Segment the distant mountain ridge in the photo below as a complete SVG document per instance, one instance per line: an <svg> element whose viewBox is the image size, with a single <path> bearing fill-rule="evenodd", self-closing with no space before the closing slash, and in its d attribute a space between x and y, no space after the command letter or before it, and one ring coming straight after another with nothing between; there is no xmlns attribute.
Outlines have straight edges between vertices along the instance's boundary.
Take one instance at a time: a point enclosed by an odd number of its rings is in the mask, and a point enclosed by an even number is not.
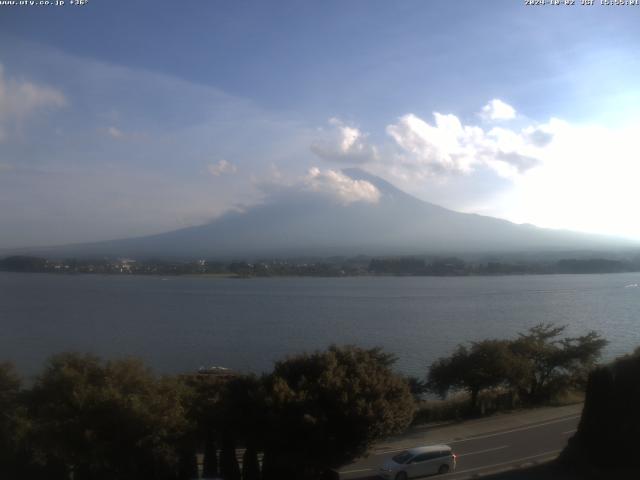
<svg viewBox="0 0 640 480"><path fill-rule="evenodd" d="M185 228L165 233L135 238L48 248L21 249L24 252L44 255L71 256L114 256L140 258L259 258L349 255L404 255L579 250L597 250L635 246L629 241L573 232L539 228L531 225L520 225L497 218L457 212L421 200L406 193L384 180L360 169L350 168L342 171L349 179L368 181L380 191L380 197L377 203L357 202L341 204L323 194L290 189L274 194L264 203L250 208L243 212L230 212L204 225Z"/></svg>

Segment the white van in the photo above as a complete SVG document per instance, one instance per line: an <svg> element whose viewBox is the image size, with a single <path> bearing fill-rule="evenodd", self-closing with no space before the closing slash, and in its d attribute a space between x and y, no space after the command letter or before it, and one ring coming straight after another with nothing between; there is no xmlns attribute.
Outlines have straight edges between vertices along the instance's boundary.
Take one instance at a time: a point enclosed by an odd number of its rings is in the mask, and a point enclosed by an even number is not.
<svg viewBox="0 0 640 480"><path fill-rule="evenodd" d="M451 447L447 445L434 445L432 446L417 447L402 452L389 459L379 470L378 476L385 480L403 480L435 474L442 474L455 471L457 456L452 451Z"/></svg>

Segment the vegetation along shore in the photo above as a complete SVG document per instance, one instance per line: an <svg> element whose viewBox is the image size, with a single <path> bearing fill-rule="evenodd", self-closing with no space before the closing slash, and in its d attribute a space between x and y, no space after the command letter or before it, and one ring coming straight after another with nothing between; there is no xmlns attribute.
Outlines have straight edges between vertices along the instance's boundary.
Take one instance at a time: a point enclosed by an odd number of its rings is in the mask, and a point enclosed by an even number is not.
<svg viewBox="0 0 640 480"><path fill-rule="evenodd" d="M72 273L137 275L201 275L225 277L244 277L308 276L327 277L366 276L477 276L543 274L576 274L640 272L640 255L614 255L610 257L588 256L582 255L568 258L546 255L520 258L516 257L488 256L466 259L455 257L404 257L369 257L365 256L320 258L237 260L187 260L108 258L76 258L54 259L24 255L10 256L0 259L0 271L31 273Z"/></svg>
<svg viewBox="0 0 640 480"><path fill-rule="evenodd" d="M365 349L354 346L332 346L325 350L288 357L276 363L271 372L258 376L218 368L172 376L157 376L138 359L103 360L90 354L62 353L51 357L32 383L23 381L9 362L0 366L0 475L4 478L32 478L67 479L72 471L75 479L194 479L198 468L207 476L221 475L224 479L321 479L334 469L366 453L375 442L406 430L414 421L434 420L420 410L425 407L424 394L464 396L464 406L448 413L455 418L483 415L501 409L547 405L570 393L606 383L608 369L594 369L606 341L593 331L572 339L565 336L563 326L540 324L512 339L491 339L459 346L450 354L425 367L425 378L408 378L393 371L395 357L378 348ZM589 449L589 429L586 422L579 443ZM236 457L236 448L244 448L242 471ZM593 394L587 393L588 405L594 405ZM612 390L623 392L627 388L621 384ZM609 392L600 389L600 400Z"/></svg>

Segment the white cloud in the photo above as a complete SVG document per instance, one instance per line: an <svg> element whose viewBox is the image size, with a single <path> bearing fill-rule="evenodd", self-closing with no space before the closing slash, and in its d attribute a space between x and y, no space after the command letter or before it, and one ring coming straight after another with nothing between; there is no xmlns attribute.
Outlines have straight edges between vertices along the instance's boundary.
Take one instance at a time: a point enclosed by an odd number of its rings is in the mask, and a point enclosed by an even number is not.
<svg viewBox="0 0 640 480"><path fill-rule="evenodd" d="M69 55L45 46L34 49L22 46L22 56L29 57L33 68L17 71L7 63L1 84L3 88L3 112L0 116L0 130L6 130L7 138L0 160L10 162L14 168L0 172L0 224L13 236L0 235L0 247L40 243L49 244L124 237L194 225L236 205L258 203L264 195L246 178L253 172L260 172L261 164L276 163L284 172L295 171L300 178L312 164L301 165L300 157L311 155L308 149L313 139L313 129L278 113L260 108L251 101L227 93L217 88L189 82L183 79L143 69L126 67ZM97 172L108 167L134 178L152 171L158 180L175 186L173 197L166 193L167 202L160 202L154 192L162 187L131 181L119 181L118 192L112 195L120 202L130 204L126 219L138 218L134 229L113 205L110 188ZM40 95L40 102L26 102L39 107L20 114L8 92L19 92L23 77L50 94ZM212 189L208 163L214 168L221 158L233 162L244 175L225 175ZM63 173L68 176L73 173L76 187L40 181L45 175ZM74 94L67 103L61 93L43 86L54 86L50 78L60 79L59 88ZM9 188L17 175L25 179L24 188ZM18 213L32 210L39 215L37 221ZM61 236L54 236L48 218L54 219ZM138 201L137 196L155 197L150 201ZM118 142L112 137L119 132L123 134ZM69 108L56 109L66 102ZM65 201L67 194L73 201Z"/></svg>
<svg viewBox="0 0 640 480"><path fill-rule="evenodd" d="M223 159L218 162L214 164L208 165L208 170L210 174L217 177L225 174L229 174L237 172L237 167L231 163Z"/></svg>
<svg viewBox="0 0 640 480"><path fill-rule="evenodd" d="M435 125L429 124L414 114L408 114L401 117L396 124L387 126L387 132L404 151L410 155L403 163L408 164L412 163L434 173L449 171L469 172L477 162L474 156L475 151L469 150L469 144L473 144L473 138L478 136L478 128L470 127L463 127L457 117L453 115L442 115L434 112Z"/></svg>
<svg viewBox="0 0 640 480"><path fill-rule="evenodd" d="M4 72L4 68L0 63L0 141L6 140L8 135L7 131L11 128L15 128L28 117L33 115L36 111L50 107L62 107L66 105L67 101L65 97L60 91L45 85L38 85L26 80L6 77Z"/></svg>
<svg viewBox="0 0 640 480"><path fill-rule="evenodd" d="M630 124L622 128L593 124L576 124L553 118L543 123L534 123L519 129L465 125L454 115L434 114L434 122L428 122L414 114L408 113L386 128L398 150L373 166L376 173L393 178L403 188L422 197L455 209L485 214L546 227L618 235L640 239L640 223L636 222L638 208L637 181L640 176L640 138L635 134L640 128L640 124Z"/></svg>
<svg viewBox="0 0 640 480"><path fill-rule="evenodd" d="M378 159L378 153L376 147L367 143L367 135L357 128L346 124L338 118L332 118L328 121L332 128L328 131L322 131L323 138L314 142L310 147L312 151L322 159L332 161L344 163L365 163Z"/></svg>
<svg viewBox="0 0 640 480"><path fill-rule="evenodd" d="M552 119L540 129L553 137L539 152L540 163L525 174L514 178L512 188L494 200L490 213L519 222L528 222L541 226L620 235L640 239L640 224L635 220L638 216L637 180L640 176L640 162L637 155L640 150L640 139L636 134L640 125L629 125L623 128L615 129L599 125L585 125L573 124L556 119Z"/></svg>
<svg viewBox="0 0 640 480"><path fill-rule="evenodd" d="M120 139L124 137L124 133L119 129L117 127L111 126L106 129L107 134L113 138L116 139Z"/></svg>
<svg viewBox="0 0 640 480"><path fill-rule="evenodd" d="M434 117L435 121L432 125L413 114L407 114L398 119L398 123L387 126L387 132L401 149L401 153L395 159L395 168L413 171L423 177L437 174L458 173L468 174L482 166L489 167L503 177L509 177L522 173L537 164L537 148L530 138L532 132L519 132L497 127L487 131L478 126L464 126L455 115L449 114L445 115L435 112Z"/></svg>
<svg viewBox="0 0 640 480"><path fill-rule="evenodd" d="M550 129L548 125L541 125L543 126L528 127L523 130L523 133L528 141L534 145L538 147L545 147L552 141L553 137L553 133Z"/></svg>
<svg viewBox="0 0 640 480"><path fill-rule="evenodd" d="M107 127L98 127L97 131L113 140L130 142L132 141L145 143L147 147L151 139L150 135L144 132L126 129L123 129L114 125Z"/></svg>
<svg viewBox="0 0 640 480"><path fill-rule="evenodd" d="M510 105L498 99L493 99L486 104L482 109L480 115L483 119L492 121L509 120L516 118L516 110Z"/></svg>
<svg viewBox="0 0 640 480"><path fill-rule="evenodd" d="M305 187L312 191L326 194L339 199L340 203L347 204L355 202L377 203L380 197L380 192L374 185L367 181L363 180L355 180L338 171L332 170L321 171L318 167L312 167L303 182Z"/></svg>

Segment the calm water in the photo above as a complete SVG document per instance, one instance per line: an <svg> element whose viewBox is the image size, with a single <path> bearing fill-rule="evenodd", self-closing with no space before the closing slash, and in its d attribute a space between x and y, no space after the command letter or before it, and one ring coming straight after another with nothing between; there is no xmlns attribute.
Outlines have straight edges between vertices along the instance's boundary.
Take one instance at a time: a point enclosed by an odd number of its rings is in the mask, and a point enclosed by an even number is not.
<svg viewBox="0 0 640 480"><path fill-rule="evenodd" d="M453 278L329 278L230 279L186 277L78 276L0 273L0 358L14 361L25 375L37 372L49 354L66 350L90 351L105 357L132 355L141 357L159 372L191 371L203 365L222 365L236 369L259 372L269 370L274 361L292 353L322 348L332 343L383 347L399 356L397 368L405 373L423 375L432 359L449 353L457 343L491 337L510 337L539 322L555 322L569 325L569 334L581 334L592 328L600 332L611 342L606 351L607 358L632 351L640 342L640 274L529 276Z"/></svg>

